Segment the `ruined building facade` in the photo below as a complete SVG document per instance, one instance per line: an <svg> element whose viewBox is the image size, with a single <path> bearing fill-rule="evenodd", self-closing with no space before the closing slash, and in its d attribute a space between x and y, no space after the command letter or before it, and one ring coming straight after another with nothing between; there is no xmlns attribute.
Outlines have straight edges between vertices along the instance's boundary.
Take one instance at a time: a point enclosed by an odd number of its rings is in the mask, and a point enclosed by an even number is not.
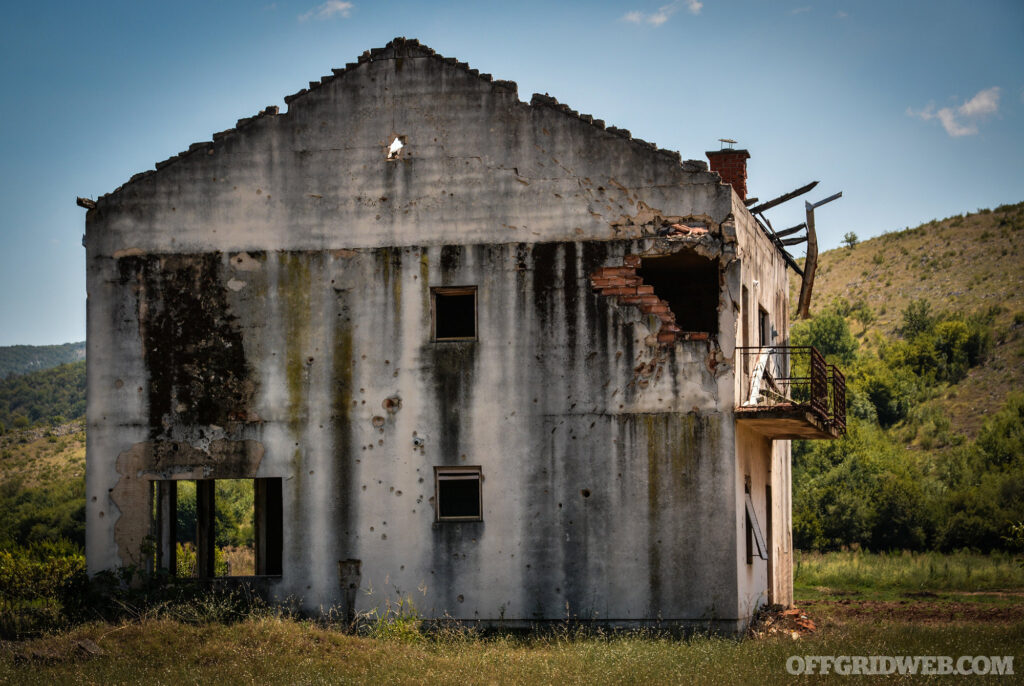
<svg viewBox="0 0 1024 686"><path fill-rule="evenodd" d="M214 482L221 479L255 480L256 583L273 599L295 598L307 611L336 605L350 615L408 594L424 616L527 624L574 617L624 625L656 620L733 630L742 627L761 603L791 603L790 444L773 438L770 418L745 420L739 408L747 393L738 346L782 344L788 338L787 264L733 189L702 162L687 161L540 95L521 103L514 83L497 81L414 42L397 39L287 99L286 115L272 107L145 173L91 204L87 214L88 356L87 559L90 572L130 565L173 567L177 483L196 481L200 574L212 574Z"/></svg>

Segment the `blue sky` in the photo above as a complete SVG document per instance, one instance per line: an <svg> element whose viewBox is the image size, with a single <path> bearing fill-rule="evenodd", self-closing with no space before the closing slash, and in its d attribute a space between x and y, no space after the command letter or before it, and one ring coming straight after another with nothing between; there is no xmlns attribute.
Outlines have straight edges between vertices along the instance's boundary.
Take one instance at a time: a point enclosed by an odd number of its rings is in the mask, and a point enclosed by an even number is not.
<svg viewBox="0 0 1024 686"><path fill-rule="evenodd" d="M521 99L541 92L689 158L701 159L725 136L751 152L748 170L750 194L766 199L819 179L811 201L843 190L844 198L817 211L818 232L824 248L835 247L847 230L863 238L959 213L1024 199L1024 3L988 1L676 0L605 2L479 2L297 1L55 2L7 4L0 29L0 202L0 345L58 343L85 338L84 210L75 206L75 196L95 197L114 189L129 177L256 112L324 75L396 36L415 37L444 55L518 84ZM777 228L803 220L802 199L768 213Z"/></svg>

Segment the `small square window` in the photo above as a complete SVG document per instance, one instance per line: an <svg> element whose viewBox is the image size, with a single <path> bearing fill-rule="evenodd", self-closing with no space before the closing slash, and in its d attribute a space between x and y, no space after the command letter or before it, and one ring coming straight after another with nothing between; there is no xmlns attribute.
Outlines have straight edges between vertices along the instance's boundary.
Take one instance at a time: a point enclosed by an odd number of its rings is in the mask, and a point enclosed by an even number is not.
<svg viewBox="0 0 1024 686"><path fill-rule="evenodd" d="M436 288L432 290L433 308L433 340L473 340L477 339L476 286L456 287Z"/></svg>
<svg viewBox="0 0 1024 686"><path fill-rule="evenodd" d="M482 478L480 466L451 468L435 467L437 521L482 521Z"/></svg>

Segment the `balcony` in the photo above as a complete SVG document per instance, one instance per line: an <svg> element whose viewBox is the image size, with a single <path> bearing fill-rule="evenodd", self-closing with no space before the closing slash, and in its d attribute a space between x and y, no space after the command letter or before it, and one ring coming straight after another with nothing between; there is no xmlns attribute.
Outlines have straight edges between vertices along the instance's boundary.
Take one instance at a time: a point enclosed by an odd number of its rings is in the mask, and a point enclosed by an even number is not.
<svg viewBox="0 0 1024 686"><path fill-rule="evenodd" d="M772 439L834 439L846 434L846 396L845 377L835 366L827 363L819 351L809 346L737 347L738 371L741 376L740 396L735 409L736 418L746 426Z"/></svg>

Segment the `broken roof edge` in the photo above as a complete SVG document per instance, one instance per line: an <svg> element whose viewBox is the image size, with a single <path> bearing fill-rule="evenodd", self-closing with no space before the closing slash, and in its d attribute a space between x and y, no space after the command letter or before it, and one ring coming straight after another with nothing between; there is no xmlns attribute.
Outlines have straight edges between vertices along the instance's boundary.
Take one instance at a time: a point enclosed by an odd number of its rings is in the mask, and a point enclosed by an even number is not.
<svg viewBox="0 0 1024 686"><path fill-rule="evenodd" d="M156 163L153 168L132 175L127 181L108 193L98 196L95 202L99 203L119 193L134 182L142 180L180 160L200 152L212 155L216 144L267 116L289 116L292 104L364 64L378 61L411 58L433 58L460 69L489 83L493 88L510 92L518 98L518 85L514 81L494 79L490 73L483 73L452 57L444 57L415 38L396 37L381 48L374 48L364 51L355 62L348 63L342 68L332 68L331 74L323 76L319 81L309 81L309 87L283 97L283 101L288 107L288 111L281 115L278 106L269 106L253 116L238 119L235 126L213 134L211 140L192 143L186 150ZM684 172L708 172L708 164L702 160L683 160L680 152L659 147L654 143L633 137L628 129L605 125L605 121L588 114L582 114L547 94L534 93L528 103L519 101L531 108L546 107L628 141L642 149L666 157L680 165Z"/></svg>

